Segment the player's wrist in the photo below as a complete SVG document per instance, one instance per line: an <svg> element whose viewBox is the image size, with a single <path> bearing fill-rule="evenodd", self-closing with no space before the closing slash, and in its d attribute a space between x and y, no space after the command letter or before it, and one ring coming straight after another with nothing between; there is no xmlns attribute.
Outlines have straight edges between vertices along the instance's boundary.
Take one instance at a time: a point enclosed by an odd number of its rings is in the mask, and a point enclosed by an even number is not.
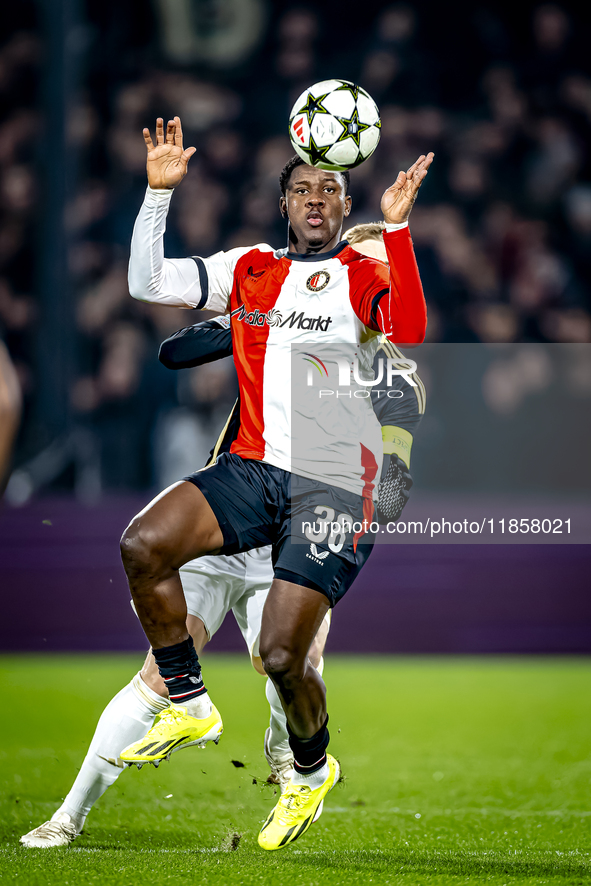
<svg viewBox="0 0 591 886"><path fill-rule="evenodd" d="M147 194L153 195L156 197L161 197L170 198L173 192L174 188L153 188L148 182L147 189Z"/></svg>
<svg viewBox="0 0 591 886"><path fill-rule="evenodd" d="M401 222L390 222L385 219L385 233L391 233L408 227L409 223L408 219Z"/></svg>

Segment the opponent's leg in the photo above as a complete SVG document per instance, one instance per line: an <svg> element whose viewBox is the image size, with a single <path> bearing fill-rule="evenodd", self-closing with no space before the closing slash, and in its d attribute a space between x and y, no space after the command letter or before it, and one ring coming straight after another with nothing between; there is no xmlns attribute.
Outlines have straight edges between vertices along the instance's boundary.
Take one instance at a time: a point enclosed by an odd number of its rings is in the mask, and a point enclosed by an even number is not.
<svg viewBox="0 0 591 886"><path fill-rule="evenodd" d="M101 715L87 753L79 772L68 794L59 808L49 820L22 837L20 843L29 848L49 848L68 845L82 830L85 820L92 807L108 788L113 785L126 766L119 756L126 746L143 738L153 724L155 717L169 706L167 689L157 670L152 653L149 652L142 670L109 703ZM188 615L187 627L194 639L196 648L201 651L208 639L202 620Z"/></svg>

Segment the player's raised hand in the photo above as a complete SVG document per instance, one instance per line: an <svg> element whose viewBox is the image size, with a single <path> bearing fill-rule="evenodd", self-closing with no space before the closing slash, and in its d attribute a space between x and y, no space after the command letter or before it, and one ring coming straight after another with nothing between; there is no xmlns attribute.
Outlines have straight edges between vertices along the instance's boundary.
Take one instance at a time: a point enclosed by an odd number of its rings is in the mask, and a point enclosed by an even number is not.
<svg viewBox="0 0 591 886"><path fill-rule="evenodd" d="M144 127L143 134L147 150L147 168L148 182L151 188L158 189L172 189L179 185L186 174L189 160L197 150L194 146L183 150L182 128L180 119L177 115L173 120L169 120L165 136L163 118L158 118L156 122L156 146L152 141L149 129Z"/></svg>
<svg viewBox="0 0 591 886"><path fill-rule="evenodd" d="M434 158L433 152L426 155L421 155L413 165L406 172L400 171L393 185L385 191L381 201L381 207L386 223L397 224L407 221L420 187Z"/></svg>

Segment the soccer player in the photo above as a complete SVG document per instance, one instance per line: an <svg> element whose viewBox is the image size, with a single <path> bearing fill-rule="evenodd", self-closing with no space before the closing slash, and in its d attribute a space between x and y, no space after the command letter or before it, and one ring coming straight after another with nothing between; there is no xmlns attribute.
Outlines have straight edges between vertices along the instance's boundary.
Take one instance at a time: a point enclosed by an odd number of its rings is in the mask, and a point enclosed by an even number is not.
<svg viewBox="0 0 591 886"><path fill-rule="evenodd" d="M408 228L408 217L434 155L422 156L383 195L382 202L389 267L360 255L340 240L343 224L351 209L347 173L322 171L293 158L282 171L281 213L289 220L289 249L277 251L264 244L197 259L165 260L162 242L172 190L181 183L195 148L183 149L181 120L177 117L165 127L158 119L155 145L146 129L148 190L134 229L129 272L131 296L150 302L225 312L230 309L234 356L240 391L240 428L230 452L219 455L214 464L167 488L132 521L122 537L121 552L134 603L171 700L168 732L158 734L164 756L178 743L200 743L218 738L222 728L220 716L209 700L193 643L186 629L186 605L178 569L190 560L211 553L231 554L272 544L275 576L263 611L260 645L262 665L274 684L287 717L290 746L294 755L294 774L259 834L259 845L267 850L282 848L305 833L340 775L338 762L325 751L329 741L325 687L316 669L308 665L308 650L328 610L344 595L371 552L374 481L382 452L360 443L359 426L371 427L371 405L362 397L336 402L328 425L316 424L319 437L302 452L292 451L290 410L291 346L321 341L331 344L353 341L360 364L372 366L380 332L393 342L420 343L426 330L426 307ZM306 547L306 526L318 525L318 514L324 514L317 541ZM339 540L325 538L336 513ZM130 762L142 749L136 744L121 755ZM292 313L303 321L287 325L279 319Z"/></svg>
<svg viewBox="0 0 591 886"><path fill-rule="evenodd" d="M148 654L144 668L109 704L102 716L78 776L65 801L52 818L22 837L21 843L30 848L49 848L67 845L78 835L92 806L122 772L121 751L131 739L143 739L156 713L167 709L167 691L157 671L152 654ZM273 577L270 546L230 557L204 557L186 564L180 571L188 611L187 628L199 653L215 632L231 607L245 639L255 670L264 674L258 653L262 609ZM424 388L418 376L414 373L415 388L400 377L395 386L404 396L393 398L374 398L374 408L380 419L385 455L380 494L385 521L397 519L407 499L412 481L408 472L413 434L421 419L425 403ZM220 317L181 330L162 343L159 354L161 362L171 369L188 368L228 356L233 352L228 317ZM270 725L265 734L264 750L273 775L268 779L285 789L292 774L293 758L289 745L285 715L272 682L267 680L266 692L271 710ZM386 260L381 225L358 225L345 235L359 252ZM222 451L228 451L236 436L239 411L236 403L211 453L210 462ZM325 618L309 653L309 659L322 675L322 655L330 623ZM389 344L384 342L376 357L388 352Z"/></svg>

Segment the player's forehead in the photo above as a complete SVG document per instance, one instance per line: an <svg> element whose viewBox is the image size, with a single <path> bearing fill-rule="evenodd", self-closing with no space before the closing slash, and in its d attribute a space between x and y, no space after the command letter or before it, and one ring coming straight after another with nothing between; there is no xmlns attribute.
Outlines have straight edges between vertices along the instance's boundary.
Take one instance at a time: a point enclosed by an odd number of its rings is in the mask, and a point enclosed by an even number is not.
<svg viewBox="0 0 591 886"><path fill-rule="evenodd" d="M344 179L341 173L337 171L333 172L302 164L293 170L286 186L293 189L297 187L330 184L344 186Z"/></svg>

